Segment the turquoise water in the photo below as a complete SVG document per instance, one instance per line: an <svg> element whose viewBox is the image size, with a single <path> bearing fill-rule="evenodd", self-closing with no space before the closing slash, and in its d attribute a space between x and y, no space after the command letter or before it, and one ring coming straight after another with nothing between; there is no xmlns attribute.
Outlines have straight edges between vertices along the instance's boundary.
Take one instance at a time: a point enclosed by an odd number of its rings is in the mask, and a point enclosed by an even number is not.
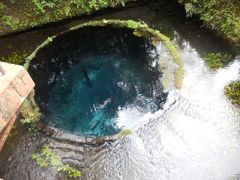
<svg viewBox="0 0 240 180"><path fill-rule="evenodd" d="M131 109L136 109L136 113L143 114L149 112L154 112L161 108L166 99L161 83L161 74L156 53L156 48L151 45L148 40L134 36L132 30L122 29L115 29L108 27L102 28L85 28L80 30L65 34L58 38L46 48L42 49L31 63L29 71L34 80L38 82L35 87L36 91L36 100L40 107L43 114L42 120L49 125L65 131L80 135L97 137L115 134L126 127L120 123L122 112ZM134 117L124 117L129 123Z"/></svg>
<svg viewBox="0 0 240 180"><path fill-rule="evenodd" d="M125 108L135 106L141 112L153 112L159 109L159 105L156 97L156 81L160 79L156 71L156 70L150 67L145 67L137 61L117 56L95 56L84 59L78 64L73 66L60 75L49 93L48 112L46 120L52 125L80 135L95 136L102 136L116 133L121 129L116 125L116 120L118 117L118 112Z"/></svg>

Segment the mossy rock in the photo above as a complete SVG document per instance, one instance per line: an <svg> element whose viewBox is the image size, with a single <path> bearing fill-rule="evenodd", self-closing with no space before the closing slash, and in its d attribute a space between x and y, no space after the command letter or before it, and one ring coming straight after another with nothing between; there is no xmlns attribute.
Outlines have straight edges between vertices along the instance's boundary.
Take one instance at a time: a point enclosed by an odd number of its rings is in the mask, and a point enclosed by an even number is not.
<svg viewBox="0 0 240 180"><path fill-rule="evenodd" d="M223 67L229 63L231 59L231 55L227 54L215 53L207 53L209 54L205 54L203 58L205 62L209 68L214 70L215 69L223 68Z"/></svg>
<svg viewBox="0 0 240 180"><path fill-rule="evenodd" d="M1 58L1 61L14 64L23 65L25 63L26 57L28 57L30 55L31 51L29 50L25 50L23 51L16 51L6 56Z"/></svg>
<svg viewBox="0 0 240 180"><path fill-rule="evenodd" d="M130 129L126 129L122 130L119 134L120 137L123 137L133 134L132 130Z"/></svg>
<svg viewBox="0 0 240 180"><path fill-rule="evenodd" d="M240 106L240 81L236 82L232 82L227 86L225 88L225 95L230 99L232 103L238 106Z"/></svg>

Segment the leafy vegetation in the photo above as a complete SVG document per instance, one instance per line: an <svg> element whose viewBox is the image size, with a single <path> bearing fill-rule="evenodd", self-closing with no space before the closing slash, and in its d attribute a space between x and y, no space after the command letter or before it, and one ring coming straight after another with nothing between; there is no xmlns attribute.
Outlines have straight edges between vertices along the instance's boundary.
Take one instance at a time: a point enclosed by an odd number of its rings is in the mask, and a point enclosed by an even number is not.
<svg viewBox="0 0 240 180"><path fill-rule="evenodd" d="M207 0L209 1L203 0L178 0L180 3L185 5L185 9L188 15L191 16L195 14L199 15L201 19L206 23L204 24L216 30L217 30L222 33L228 38L235 42L239 43L240 41L240 1L238 0Z"/></svg>
<svg viewBox="0 0 240 180"><path fill-rule="evenodd" d="M89 14L93 12L107 7L124 6L126 2L132 0L32 0L18 1L8 0L0 3L0 32L7 32L13 30L20 30L41 25L46 23L59 21L67 18L79 15ZM2 10L7 9L7 12Z"/></svg>
<svg viewBox="0 0 240 180"><path fill-rule="evenodd" d="M4 15L6 16L2 16L1 21L1 22L3 25L11 27L14 31L15 30L18 28L20 22L18 18L13 18L15 17Z"/></svg>
<svg viewBox="0 0 240 180"><path fill-rule="evenodd" d="M28 117L21 119L20 118L20 123L24 125L26 125L27 128L29 132L37 132L39 130L38 123L38 118L37 120L34 113L28 113Z"/></svg>
<svg viewBox="0 0 240 180"><path fill-rule="evenodd" d="M216 69L224 67L230 60L231 59L231 55L227 54L222 55L221 53L207 53L209 54L205 54L204 58L203 58L206 63L210 69Z"/></svg>
<svg viewBox="0 0 240 180"><path fill-rule="evenodd" d="M0 15L1 15L6 7L1 1L0 4Z"/></svg>
<svg viewBox="0 0 240 180"><path fill-rule="evenodd" d="M60 157L54 153L54 151L48 147L49 146L44 145L40 153L38 154L32 154L32 158L40 167L45 168L51 167L53 168L57 168L57 171L60 173L64 172L67 173L68 176L72 178L80 177L81 176L81 172L78 170L72 167L68 164L63 164L63 163Z"/></svg>
<svg viewBox="0 0 240 180"><path fill-rule="evenodd" d="M225 87L225 95L230 99L233 104L240 106L240 81L236 82L233 82L229 84L229 85Z"/></svg>
<svg viewBox="0 0 240 180"><path fill-rule="evenodd" d="M1 61L7 62L9 63L23 65L25 63L25 59L31 52L32 51L25 50L23 51L17 51L13 52L13 53L1 58Z"/></svg>

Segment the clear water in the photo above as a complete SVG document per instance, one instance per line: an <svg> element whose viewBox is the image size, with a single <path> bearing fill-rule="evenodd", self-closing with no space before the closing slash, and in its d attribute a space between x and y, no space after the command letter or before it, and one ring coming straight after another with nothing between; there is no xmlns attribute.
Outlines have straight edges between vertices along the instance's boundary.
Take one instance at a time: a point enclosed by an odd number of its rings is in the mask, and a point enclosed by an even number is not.
<svg viewBox="0 0 240 180"><path fill-rule="evenodd" d="M92 58L84 59L78 64L76 64L59 76L54 85L49 93L48 112L46 120L56 127L61 128L80 135L97 136L102 136L117 133L120 129L116 123L120 111L130 106L135 107L140 112L153 112L159 109L159 105L157 99L157 92L156 81L160 79L151 67L148 68L131 59L127 59L123 57L113 56L93 56Z"/></svg>

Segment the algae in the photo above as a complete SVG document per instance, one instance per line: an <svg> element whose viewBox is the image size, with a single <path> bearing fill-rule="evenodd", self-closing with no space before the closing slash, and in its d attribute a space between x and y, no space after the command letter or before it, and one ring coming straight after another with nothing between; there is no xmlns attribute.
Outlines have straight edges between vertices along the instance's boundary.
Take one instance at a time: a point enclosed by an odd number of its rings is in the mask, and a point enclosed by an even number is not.
<svg viewBox="0 0 240 180"><path fill-rule="evenodd" d="M32 154L32 158L39 166L43 168L47 168L51 167L52 168L56 168L59 174L63 172L67 173L68 177L72 178L76 178L81 176L81 171L78 170L74 168L68 164L64 164L59 156L51 149L46 145L44 145L41 150L41 152L36 154L34 153Z"/></svg>

